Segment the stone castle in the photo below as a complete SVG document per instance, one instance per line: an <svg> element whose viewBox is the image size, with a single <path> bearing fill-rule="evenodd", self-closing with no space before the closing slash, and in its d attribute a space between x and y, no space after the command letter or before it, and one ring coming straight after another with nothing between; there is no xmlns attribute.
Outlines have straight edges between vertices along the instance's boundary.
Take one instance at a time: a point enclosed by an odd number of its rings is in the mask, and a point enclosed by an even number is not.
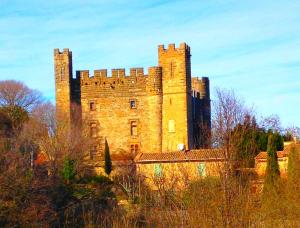
<svg viewBox="0 0 300 228"><path fill-rule="evenodd" d="M63 116L72 123L73 119L72 104L77 104L80 110L80 118L84 119L84 124L88 125L90 136L94 143L91 147L91 156L103 150L105 138L109 145L111 153L125 152L134 156L138 153L155 153L177 151L178 147L183 150L208 147L210 143L210 136L211 116L209 78L191 77L191 56L190 47L182 42L178 48L170 43L166 49L163 44L158 46L158 66L148 67L148 74L144 74L144 68L131 68L129 76L125 74L125 69L113 69L109 77L106 69L95 70L93 76L89 76L89 70L76 71L76 78L73 78L72 53L69 49L64 49L61 53L58 48L54 50L56 97L57 116Z"/></svg>

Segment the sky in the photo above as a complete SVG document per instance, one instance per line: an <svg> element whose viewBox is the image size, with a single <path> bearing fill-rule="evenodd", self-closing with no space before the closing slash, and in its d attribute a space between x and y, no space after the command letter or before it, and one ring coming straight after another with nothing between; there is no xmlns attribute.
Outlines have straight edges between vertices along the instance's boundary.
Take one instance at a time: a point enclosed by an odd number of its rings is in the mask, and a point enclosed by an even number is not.
<svg viewBox="0 0 300 228"><path fill-rule="evenodd" d="M300 126L300 0L144 0L112 0L108 1L96 0L53 0L49 1L33 0L0 0L0 80L16 80L21 81L31 88L41 91L49 101L55 101L53 54L53 48L70 48L73 53L73 70L85 70L123 68L128 72L130 67L148 67L157 65L157 45L186 42L191 48L192 56L192 76L206 76L210 77L212 98L213 101L215 88L233 89L237 95L243 98L247 105L252 106L258 116L268 116L276 113L280 118L283 126Z"/></svg>

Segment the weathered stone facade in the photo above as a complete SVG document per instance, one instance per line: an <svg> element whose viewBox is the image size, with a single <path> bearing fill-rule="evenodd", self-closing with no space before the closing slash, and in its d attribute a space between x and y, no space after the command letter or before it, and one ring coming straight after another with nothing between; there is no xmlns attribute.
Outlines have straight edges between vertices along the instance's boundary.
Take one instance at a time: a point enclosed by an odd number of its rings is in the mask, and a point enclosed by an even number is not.
<svg viewBox="0 0 300 228"><path fill-rule="evenodd" d="M72 52L65 48L62 53L58 49L54 50L57 116L63 116L72 122L72 104L77 103L81 109L81 118L85 120L84 123L89 125L91 138L95 138L94 150L101 151L103 147L104 139L107 139L111 153L125 152L135 155L139 152L165 152L177 150L178 144L184 144L186 149L206 147L209 145L210 131L210 105L209 82L208 78L191 78L190 47L183 42L177 49L174 44L169 44L167 49L161 44L158 48L158 66L148 68L148 75L144 74L144 68L131 68L129 77L125 73L125 69L113 69L111 77L107 75L107 70L94 70L94 76L90 76L88 71L77 71L74 79L72 73Z"/></svg>

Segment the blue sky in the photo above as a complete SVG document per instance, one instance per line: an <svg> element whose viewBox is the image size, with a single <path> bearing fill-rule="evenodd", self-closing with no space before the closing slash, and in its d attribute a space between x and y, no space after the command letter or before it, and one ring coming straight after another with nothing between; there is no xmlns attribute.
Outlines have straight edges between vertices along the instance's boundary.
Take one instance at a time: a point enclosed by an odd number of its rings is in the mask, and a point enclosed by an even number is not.
<svg viewBox="0 0 300 228"><path fill-rule="evenodd" d="M110 68L126 68L138 66L145 67L157 65L157 45L162 44L186 42L190 45L192 52L192 72L194 76L210 76L212 93L215 87L232 89L245 100L248 105L254 106L258 115L278 114L284 126L300 125L300 0L200 0L196 1L178 0L169 1L165 0L121 0L115 1L53 0L49 1L33 0L0 0L0 80L13 79L22 81L32 88L40 90L47 99L54 100L53 48L70 48L73 52L73 64L74 70Z"/></svg>

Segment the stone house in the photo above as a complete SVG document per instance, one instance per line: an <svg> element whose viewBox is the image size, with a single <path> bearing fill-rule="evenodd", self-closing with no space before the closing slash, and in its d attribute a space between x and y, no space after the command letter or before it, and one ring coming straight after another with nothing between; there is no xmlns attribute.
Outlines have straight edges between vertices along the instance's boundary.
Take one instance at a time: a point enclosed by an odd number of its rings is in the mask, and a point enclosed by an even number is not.
<svg viewBox="0 0 300 228"><path fill-rule="evenodd" d="M213 177L219 177L224 167L224 154L218 150L214 149L204 149L200 150L195 150L180 152L181 151L165 153L141 153L134 159L137 173L151 189L156 190L162 187L165 189L181 189L188 186L192 182L200 178L204 178L208 176Z"/></svg>

